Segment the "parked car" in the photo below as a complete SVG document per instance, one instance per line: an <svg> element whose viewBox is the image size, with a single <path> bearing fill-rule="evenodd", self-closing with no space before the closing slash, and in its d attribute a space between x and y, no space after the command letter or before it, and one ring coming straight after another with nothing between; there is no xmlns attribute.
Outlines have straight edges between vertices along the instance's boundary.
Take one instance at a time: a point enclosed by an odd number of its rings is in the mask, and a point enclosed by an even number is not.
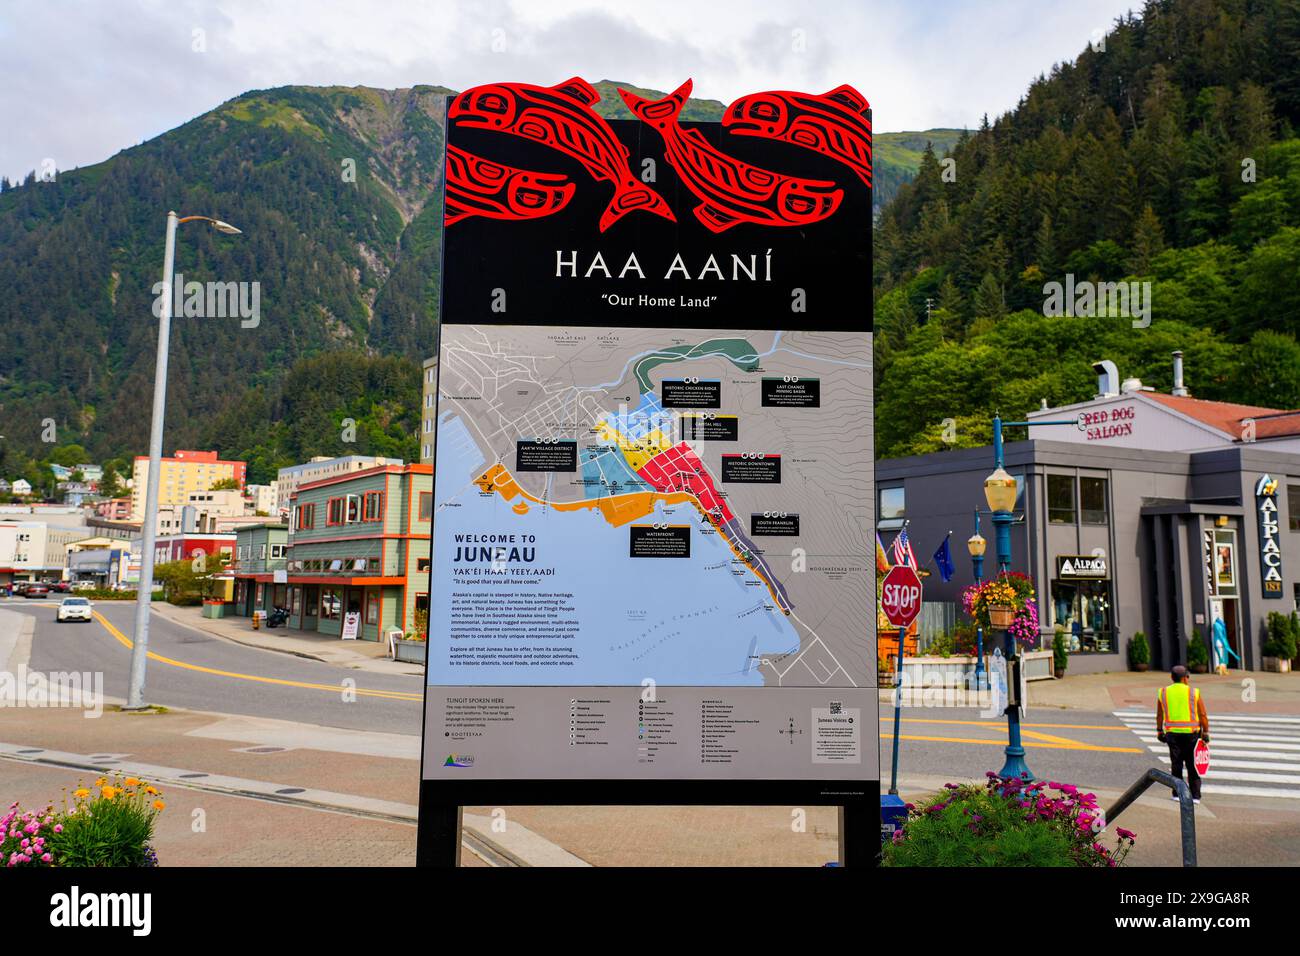
<svg viewBox="0 0 1300 956"><path fill-rule="evenodd" d="M86 580L73 582L71 590L76 591L80 591L95 590L97 586L94 581Z"/></svg>
<svg viewBox="0 0 1300 956"><path fill-rule="evenodd" d="M81 597L66 597L61 602L56 613L56 621L60 623L78 620L88 622L93 621L93 605L88 599Z"/></svg>
<svg viewBox="0 0 1300 956"><path fill-rule="evenodd" d="M71 582L67 581L60 581L49 583L50 592L61 593L68 593L71 589Z"/></svg>
<svg viewBox="0 0 1300 956"><path fill-rule="evenodd" d="M14 581L11 587L12 596L22 596L29 583L25 581Z"/></svg>
<svg viewBox="0 0 1300 956"><path fill-rule="evenodd" d="M41 583L30 583L25 586L22 591L22 596L28 599L36 597L47 597L49 594L49 587Z"/></svg>

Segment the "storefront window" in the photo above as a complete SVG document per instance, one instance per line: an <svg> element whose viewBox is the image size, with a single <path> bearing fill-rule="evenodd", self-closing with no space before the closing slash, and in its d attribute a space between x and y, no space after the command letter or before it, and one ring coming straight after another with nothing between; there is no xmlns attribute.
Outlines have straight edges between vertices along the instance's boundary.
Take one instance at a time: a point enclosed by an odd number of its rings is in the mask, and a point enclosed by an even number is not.
<svg viewBox="0 0 1300 956"><path fill-rule="evenodd" d="M1047 477L1048 522L1074 524L1076 519L1075 496L1075 478L1069 475L1049 475Z"/></svg>
<svg viewBox="0 0 1300 956"><path fill-rule="evenodd" d="M1104 525L1108 523L1107 490L1107 479L1098 477L1090 477L1084 476L1079 478L1080 490L1080 505L1082 524Z"/></svg>
<svg viewBox="0 0 1300 956"><path fill-rule="evenodd" d="M367 590L366 595L366 609L365 620L368 625L377 625L379 616L379 593L375 590Z"/></svg>
<svg viewBox="0 0 1300 956"><path fill-rule="evenodd" d="M1114 649L1111 590L1110 581L1052 581L1052 626L1064 626L1066 647L1070 653L1112 653Z"/></svg>
<svg viewBox="0 0 1300 956"><path fill-rule="evenodd" d="M1289 530L1293 532L1300 532L1300 485L1288 485L1287 490L1288 514L1288 522Z"/></svg>

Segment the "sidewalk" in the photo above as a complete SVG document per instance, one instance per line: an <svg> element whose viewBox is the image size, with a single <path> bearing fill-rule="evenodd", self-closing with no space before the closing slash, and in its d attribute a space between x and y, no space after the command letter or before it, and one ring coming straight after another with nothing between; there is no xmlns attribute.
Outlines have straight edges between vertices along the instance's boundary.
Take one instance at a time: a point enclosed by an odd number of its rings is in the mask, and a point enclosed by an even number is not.
<svg viewBox="0 0 1300 956"><path fill-rule="evenodd" d="M283 627L254 630L250 618L232 617L213 619L203 618L201 607L181 607L158 601L151 604L154 613L174 623L206 632L227 640L247 646L289 654L352 669L381 673L423 676L424 671L421 665L389 660L387 643L356 640L344 641L333 636Z"/></svg>
<svg viewBox="0 0 1300 956"><path fill-rule="evenodd" d="M1120 672L1067 676L1060 680L1031 681L1028 685L1028 706L1105 711L1133 708L1152 710L1158 691L1170 682L1168 674L1162 671ZM1253 671L1235 671L1226 676L1208 674L1192 675L1191 684L1200 689L1212 722L1215 713L1300 714L1300 674Z"/></svg>

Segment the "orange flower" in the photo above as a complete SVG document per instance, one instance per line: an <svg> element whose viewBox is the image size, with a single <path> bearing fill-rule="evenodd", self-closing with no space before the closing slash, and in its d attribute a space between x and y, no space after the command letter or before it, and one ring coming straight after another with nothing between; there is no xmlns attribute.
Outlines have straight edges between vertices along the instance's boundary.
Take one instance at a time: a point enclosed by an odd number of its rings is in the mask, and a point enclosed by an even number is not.
<svg viewBox="0 0 1300 956"><path fill-rule="evenodd" d="M165 808L165 804L163 800L160 799L153 801L152 806L155 810L159 811L163 811Z"/></svg>
<svg viewBox="0 0 1300 956"><path fill-rule="evenodd" d="M144 786L144 792L149 795L156 795L160 792L152 786Z"/></svg>
<svg viewBox="0 0 1300 956"><path fill-rule="evenodd" d="M104 786L101 790L101 794L105 799L112 800L117 794L121 792L120 788L116 788L112 786Z"/></svg>
<svg viewBox="0 0 1300 956"><path fill-rule="evenodd" d="M132 777L128 777L125 781L125 785L129 787L134 787L139 786L141 782L139 779Z"/></svg>
<svg viewBox="0 0 1300 956"><path fill-rule="evenodd" d="M85 798L89 796L91 792L89 789L82 787L74 791L73 795L77 798Z"/></svg>
<svg viewBox="0 0 1300 956"><path fill-rule="evenodd" d="M96 780L95 785L97 787L101 787L105 786L107 781L104 777L100 777L100 778Z"/></svg>

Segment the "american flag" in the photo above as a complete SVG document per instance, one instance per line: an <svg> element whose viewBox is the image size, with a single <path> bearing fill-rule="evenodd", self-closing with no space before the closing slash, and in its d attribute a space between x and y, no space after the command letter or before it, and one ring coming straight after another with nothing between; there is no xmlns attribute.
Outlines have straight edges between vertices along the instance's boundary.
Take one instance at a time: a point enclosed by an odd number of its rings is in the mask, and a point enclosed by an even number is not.
<svg viewBox="0 0 1300 956"><path fill-rule="evenodd" d="M905 565L915 569L918 565L905 529L901 529L894 541L892 547L895 565Z"/></svg>

